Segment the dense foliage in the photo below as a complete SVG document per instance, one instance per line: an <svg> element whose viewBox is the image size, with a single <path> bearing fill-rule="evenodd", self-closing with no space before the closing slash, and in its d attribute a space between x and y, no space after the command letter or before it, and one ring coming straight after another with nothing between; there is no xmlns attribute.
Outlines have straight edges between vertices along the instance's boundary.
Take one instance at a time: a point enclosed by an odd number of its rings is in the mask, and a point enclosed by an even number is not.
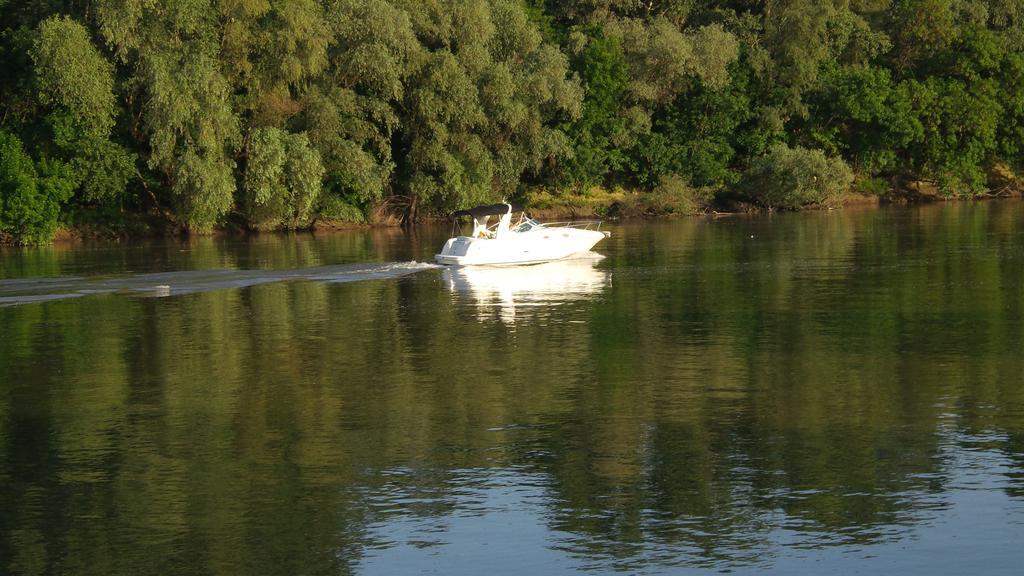
<svg viewBox="0 0 1024 576"><path fill-rule="evenodd" d="M152 218L188 231L206 231L229 222L259 229L303 227L322 216L360 220L383 209L413 222L421 215L541 189L565 197L597 187L633 189L657 202L666 188L710 190L713 196L775 208L796 208L832 200L851 186L874 194L915 190L945 196L971 196L1019 186L1018 173L1024 163L1024 0L174 0L70 2L66 0L0 0L0 165L4 166L0 233L16 241L44 241L61 222Z"/></svg>

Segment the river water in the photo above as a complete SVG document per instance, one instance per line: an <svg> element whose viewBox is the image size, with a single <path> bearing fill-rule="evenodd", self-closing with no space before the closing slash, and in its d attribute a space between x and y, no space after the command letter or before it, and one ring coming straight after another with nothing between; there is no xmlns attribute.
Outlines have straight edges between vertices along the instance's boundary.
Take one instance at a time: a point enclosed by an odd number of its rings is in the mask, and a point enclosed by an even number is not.
<svg viewBox="0 0 1024 576"><path fill-rule="evenodd" d="M308 235L86 244L0 251L0 574L345 574L780 573L1017 574L1024 551L1024 202L988 203L621 223L590 259L515 269L443 270L428 263L449 232L447 227Z"/></svg>

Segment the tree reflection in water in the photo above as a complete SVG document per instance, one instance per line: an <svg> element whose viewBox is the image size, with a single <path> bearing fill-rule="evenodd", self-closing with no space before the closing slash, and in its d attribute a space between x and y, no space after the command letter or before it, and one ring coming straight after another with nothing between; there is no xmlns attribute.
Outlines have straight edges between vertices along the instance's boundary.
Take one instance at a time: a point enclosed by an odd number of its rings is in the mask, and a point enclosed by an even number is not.
<svg viewBox="0 0 1024 576"><path fill-rule="evenodd" d="M661 572L680 567L743 570L820 568L871 555L880 566L911 572L949 571L981 553L990 572L1010 567L1022 532L1024 480L1024 359L1023 206L1017 202L620 225L601 251L608 257L583 269L577 297L548 297L542 284L521 289L456 277L434 269L397 279L338 284L305 280L147 300L101 295L0 309L0 560L6 573L359 573L614 570ZM426 261L448 230L424 231L414 237L374 233L250 242L207 239L190 245L108 249L104 259L85 249L4 252L0 271L28 276L242 267L300 268L354 261Z"/></svg>

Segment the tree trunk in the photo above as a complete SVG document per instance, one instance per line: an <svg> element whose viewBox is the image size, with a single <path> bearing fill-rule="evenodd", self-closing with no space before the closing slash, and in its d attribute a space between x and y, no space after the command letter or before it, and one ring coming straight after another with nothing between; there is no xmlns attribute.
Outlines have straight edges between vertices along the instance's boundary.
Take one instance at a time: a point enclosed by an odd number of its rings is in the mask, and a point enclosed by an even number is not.
<svg viewBox="0 0 1024 576"><path fill-rule="evenodd" d="M418 219L418 195L411 195L409 198L409 202L403 215L401 223L401 228L409 228L415 224Z"/></svg>

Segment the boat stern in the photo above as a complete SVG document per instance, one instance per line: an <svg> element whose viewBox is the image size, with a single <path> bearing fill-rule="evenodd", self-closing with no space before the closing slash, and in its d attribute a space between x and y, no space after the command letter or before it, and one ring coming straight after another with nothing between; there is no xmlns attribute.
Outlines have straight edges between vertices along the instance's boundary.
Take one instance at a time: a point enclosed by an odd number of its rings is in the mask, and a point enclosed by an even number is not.
<svg viewBox="0 0 1024 576"><path fill-rule="evenodd" d="M473 242L472 238L464 236L454 237L447 240L441 252L435 255L435 261L440 264L447 265L458 265L462 264L466 257Z"/></svg>

